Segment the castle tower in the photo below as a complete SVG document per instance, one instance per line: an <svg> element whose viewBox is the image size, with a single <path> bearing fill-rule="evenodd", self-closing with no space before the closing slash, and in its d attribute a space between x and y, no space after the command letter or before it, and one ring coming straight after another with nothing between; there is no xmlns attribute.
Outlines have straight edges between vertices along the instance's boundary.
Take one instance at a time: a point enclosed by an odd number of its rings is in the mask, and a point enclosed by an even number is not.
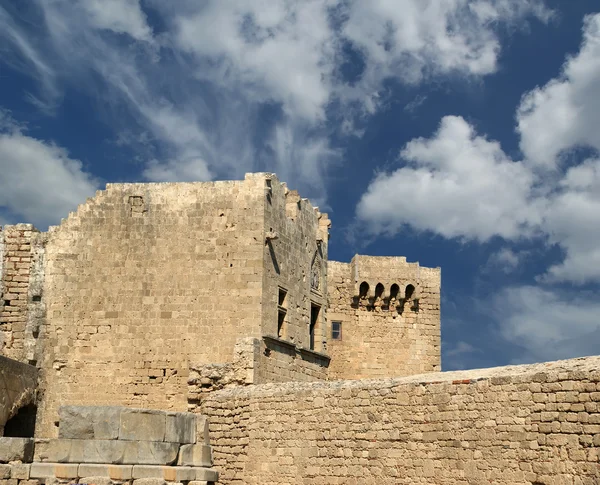
<svg viewBox="0 0 600 485"><path fill-rule="evenodd" d="M409 375L441 370L440 337L440 298L441 268L425 268L416 263L407 263L405 257L377 257L356 255L349 264L330 261L328 267L328 315L330 331L329 350L332 360L329 371L329 379L350 379Z"/></svg>

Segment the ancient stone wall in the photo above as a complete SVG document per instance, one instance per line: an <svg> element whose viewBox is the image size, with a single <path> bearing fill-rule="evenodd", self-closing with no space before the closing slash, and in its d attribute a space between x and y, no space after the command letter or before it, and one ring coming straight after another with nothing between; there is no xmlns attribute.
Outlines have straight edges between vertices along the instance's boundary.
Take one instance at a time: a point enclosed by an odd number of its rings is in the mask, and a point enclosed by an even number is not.
<svg viewBox="0 0 600 485"><path fill-rule="evenodd" d="M302 348L311 349L311 320L313 320L312 336L312 346L315 351L327 352L326 310L327 280L327 251L329 220L326 214L322 214L306 199L301 199L296 191L291 191L273 175L266 183L265 226L268 237L264 247L263 312L264 310L263 335L278 337Z"/></svg>
<svg viewBox="0 0 600 485"><path fill-rule="evenodd" d="M44 236L30 224L0 226L0 354L22 362L35 364L38 358L37 339L40 324L44 315L42 296L44 253Z"/></svg>
<svg viewBox="0 0 600 485"><path fill-rule="evenodd" d="M190 362L221 363L230 361L236 339L241 336L260 337L262 317L261 301L263 278L265 175L257 174L238 182L155 184L111 184L82 206L58 227L49 229L46 251L47 260L44 290L48 324L43 328L44 356L42 366L44 395L39 409L38 434L50 438L56 433L57 408L62 404L111 404L185 411L187 407L187 381Z"/></svg>
<svg viewBox="0 0 600 485"><path fill-rule="evenodd" d="M215 364L191 363L188 381L188 411L195 412L200 408L202 401L215 391L232 387L273 382L306 381L323 380L327 379L329 356L299 347L285 340L268 337L262 339L252 338L240 338L236 343L231 362Z"/></svg>
<svg viewBox="0 0 600 485"><path fill-rule="evenodd" d="M428 374L401 378L373 380L274 384L229 389L213 393L203 404L202 411L209 416L215 464L222 484L440 484L448 485L488 483L514 485L597 484L600 478L600 356L551 363L478 370Z"/></svg>
<svg viewBox="0 0 600 485"><path fill-rule="evenodd" d="M0 356L0 438L4 433L4 429L6 422L16 414L20 408L34 402L36 397L37 375L37 370L35 367L15 361L6 357Z"/></svg>
<svg viewBox="0 0 600 485"><path fill-rule="evenodd" d="M377 377L401 376L441 370L440 304L440 268L421 268L418 263L407 263L405 257L376 257L356 255L350 263L328 262L328 317L330 327L337 321L339 326L338 339L329 337L329 351L332 358L329 374L330 379L355 379Z"/></svg>

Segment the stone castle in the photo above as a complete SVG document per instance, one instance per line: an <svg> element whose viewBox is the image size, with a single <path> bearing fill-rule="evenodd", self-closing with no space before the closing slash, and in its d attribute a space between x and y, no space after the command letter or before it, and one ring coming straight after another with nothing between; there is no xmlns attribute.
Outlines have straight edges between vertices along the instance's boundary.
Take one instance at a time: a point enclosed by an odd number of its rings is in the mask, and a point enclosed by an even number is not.
<svg viewBox="0 0 600 485"><path fill-rule="evenodd" d="M225 484L260 483L346 484L405 483L474 484L486 483L561 484L600 484L600 357L476 371L441 372L440 333L440 268L425 268L400 257L355 256L350 263L328 261L329 218L270 173L257 173L238 181L200 183L110 184L45 234L27 223L4 227L0 232L0 419L0 477L0 485L31 485L54 482L160 484L167 482L197 484L216 482Z"/></svg>

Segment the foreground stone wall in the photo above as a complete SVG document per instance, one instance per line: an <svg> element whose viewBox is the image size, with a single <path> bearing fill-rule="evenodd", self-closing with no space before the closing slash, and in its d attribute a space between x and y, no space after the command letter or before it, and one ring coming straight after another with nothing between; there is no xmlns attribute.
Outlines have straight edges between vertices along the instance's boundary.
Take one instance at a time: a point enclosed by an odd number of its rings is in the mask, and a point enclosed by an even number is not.
<svg viewBox="0 0 600 485"><path fill-rule="evenodd" d="M209 416L215 464L222 484L448 484L481 484L592 485L600 482L600 356L550 363L479 370L428 374L402 378L374 380L275 384L229 389L213 393L203 404L202 411Z"/></svg>
<svg viewBox="0 0 600 485"><path fill-rule="evenodd" d="M418 263L408 263L404 257L377 257L356 255L350 263L328 262L328 315L330 327L334 321L342 324L338 339L329 338L329 352L332 358L329 374L330 379L353 379L404 376L441 370L440 296L441 278L440 268L421 267Z"/></svg>
<svg viewBox="0 0 600 485"><path fill-rule="evenodd" d="M187 410L187 376L190 362L223 363L230 360L238 336L260 337L262 316L261 304L264 239L264 175L250 175L243 181L202 183L152 184L111 184L82 206L58 227L50 229L46 249L47 260L44 288L48 322L43 330L43 397L38 414L38 436L55 437L58 406L65 404L110 404L181 411Z"/></svg>
<svg viewBox="0 0 600 485"><path fill-rule="evenodd" d="M17 413L20 408L35 401L37 381L37 369L32 366L20 363L2 356L0 356L0 438L4 433L4 427L7 421Z"/></svg>

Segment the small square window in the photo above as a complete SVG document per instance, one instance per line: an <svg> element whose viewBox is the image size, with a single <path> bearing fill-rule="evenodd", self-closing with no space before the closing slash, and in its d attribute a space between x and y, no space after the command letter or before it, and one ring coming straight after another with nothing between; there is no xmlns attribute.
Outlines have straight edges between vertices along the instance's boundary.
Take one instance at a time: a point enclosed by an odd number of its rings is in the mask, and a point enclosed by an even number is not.
<svg viewBox="0 0 600 485"><path fill-rule="evenodd" d="M341 340L342 338L342 322L338 321L333 321L332 324L332 332L331 336L333 340Z"/></svg>

